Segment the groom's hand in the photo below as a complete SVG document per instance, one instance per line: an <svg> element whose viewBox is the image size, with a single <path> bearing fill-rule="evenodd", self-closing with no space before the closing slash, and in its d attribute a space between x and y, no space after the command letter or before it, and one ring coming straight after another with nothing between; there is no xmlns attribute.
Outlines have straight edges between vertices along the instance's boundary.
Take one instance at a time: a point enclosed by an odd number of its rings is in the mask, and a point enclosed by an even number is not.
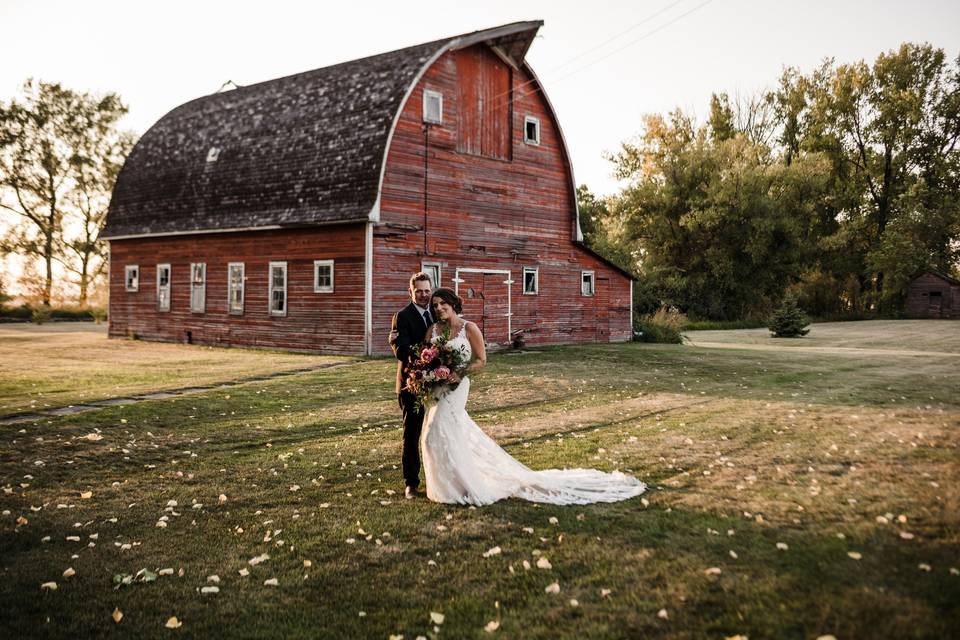
<svg viewBox="0 0 960 640"><path fill-rule="evenodd" d="M392 345L393 345L399 336L399 331L395 330L393 330L389 333L388 338L388 343Z"/></svg>

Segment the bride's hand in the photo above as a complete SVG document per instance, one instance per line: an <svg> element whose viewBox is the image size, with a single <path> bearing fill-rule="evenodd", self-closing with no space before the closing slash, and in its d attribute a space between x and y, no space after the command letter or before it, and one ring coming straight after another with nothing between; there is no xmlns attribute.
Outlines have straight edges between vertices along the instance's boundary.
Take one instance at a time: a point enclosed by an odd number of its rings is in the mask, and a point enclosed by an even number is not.
<svg viewBox="0 0 960 640"><path fill-rule="evenodd" d="M451 373L450 377L448 379L451 384L458 384L462 381L459 375L455 373Z"/></svg>

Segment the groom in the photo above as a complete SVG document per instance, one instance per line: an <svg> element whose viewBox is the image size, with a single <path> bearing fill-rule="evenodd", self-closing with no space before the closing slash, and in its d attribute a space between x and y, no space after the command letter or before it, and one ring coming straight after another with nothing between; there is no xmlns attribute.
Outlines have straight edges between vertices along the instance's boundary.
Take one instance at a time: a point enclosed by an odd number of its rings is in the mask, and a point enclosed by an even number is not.
<svg viewBox="0 0 960 640"><path fill-rule="evenodd" d="M420 463L419 442L424 414L422 409L417 409L415 403L415 395L404 389L409 363L412 345L423 342L427 327L434 322L429 308L431 299L432 285L430 276L424 272L419 272L411 276L409 284L411 303L393 316L392 325L389 342L398 361L396 384L396 391L403 418L403 434L402 467L405 484L405 497L409 499L415 497L419 485Z"/></svg>

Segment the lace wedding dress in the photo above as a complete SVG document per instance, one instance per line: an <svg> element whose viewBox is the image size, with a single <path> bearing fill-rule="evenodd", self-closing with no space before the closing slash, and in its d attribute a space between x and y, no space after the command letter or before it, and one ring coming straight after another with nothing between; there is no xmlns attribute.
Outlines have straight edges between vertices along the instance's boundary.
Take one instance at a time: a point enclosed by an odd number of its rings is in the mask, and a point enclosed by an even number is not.
<svg viewBox="0 0 960 640"><path fill-rule="evenodd" d="M554 469L533 471L512 457L480 429L467 413L465 408L470 388L470 379L465 377L456 388L439 394L428 406L421 435L422 456L425 472L427 497L434 502L485 505L511 497L537 502L563 505L621 501L642 494L647 487L635 478L617 471L607 473L592 469ZM471 349L464 325L457 336L449 341L450 345L461 350L469 362ZM435 331L432 340L437 340Z"/></svg>

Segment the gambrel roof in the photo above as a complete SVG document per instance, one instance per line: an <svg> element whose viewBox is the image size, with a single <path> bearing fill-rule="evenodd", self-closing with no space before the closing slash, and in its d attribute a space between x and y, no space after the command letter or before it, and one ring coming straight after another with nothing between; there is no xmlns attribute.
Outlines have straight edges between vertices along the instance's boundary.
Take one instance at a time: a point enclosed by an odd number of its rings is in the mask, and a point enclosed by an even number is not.
<svg viewBox="0 0 960 640"><path fill-rule="evenodd" d="M445 39L198 98L169 112L144 134L129 155L117 181L101 238L114 239L129 237L311 225L377 219L380 182L393 127L413 87L431 63L446 51L484 42L519 67L542 21L516 23Z"/></svg>

